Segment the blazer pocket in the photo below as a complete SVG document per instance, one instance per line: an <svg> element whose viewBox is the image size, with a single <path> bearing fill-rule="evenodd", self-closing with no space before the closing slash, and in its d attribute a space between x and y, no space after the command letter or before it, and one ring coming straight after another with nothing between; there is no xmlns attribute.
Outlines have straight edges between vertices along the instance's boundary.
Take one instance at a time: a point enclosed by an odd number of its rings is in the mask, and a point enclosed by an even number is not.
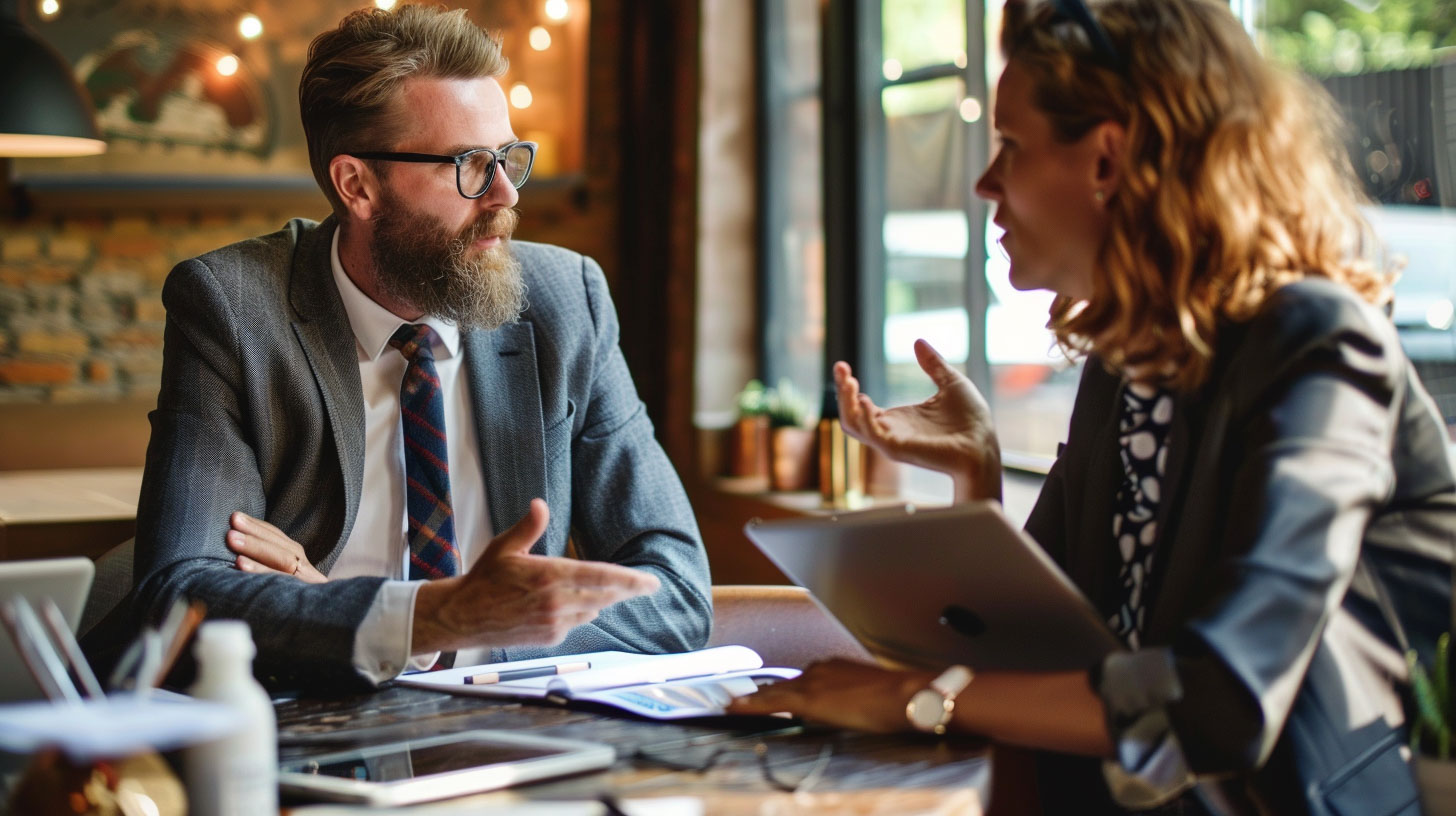
<svg viewBox="0 0 1456 816"><path fill-rule="evenodd" d="M567 400L567 408L566 415L547 428L544 433L544 445L545 461L549 463L554 461L569 449L573 433L574 417L577 409L574 402Z"/></svg>

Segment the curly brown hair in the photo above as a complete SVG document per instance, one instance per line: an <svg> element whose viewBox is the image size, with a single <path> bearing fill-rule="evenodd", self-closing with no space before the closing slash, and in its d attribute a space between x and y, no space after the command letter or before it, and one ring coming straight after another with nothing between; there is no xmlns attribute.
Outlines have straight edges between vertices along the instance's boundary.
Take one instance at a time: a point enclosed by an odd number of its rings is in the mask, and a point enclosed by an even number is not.
<svg viewBox="0 0 1456 816"><path fill-rule="evenodd" d="M333 157L353 151L387 149L410 124L396 108L400 87L408 79L416 77L470 79L501 76L508 67L499 40L469 21L464 10L447 11L443 6L406 5L390 11L373 8L357 10L344 17L337 27L319 35L311 42L299 86L300 108L313 176L337 213L343 207L328 172Z"/></svg>
<svg viewBox="0 0 1456 816"><path fill-rule="evenodd" d="M1032 76L1035 106L1049 118L1058 141L1075 142L1100 122L1113 121L1125 127L1122 175L1108 203L1111 225L1094 267L1090 299L1055 298L1048 325L1068 355L1097 354L1110 368L1187 392L1208 378L1220 322L1249 320L1276 288L1308 276L1341 281L1371 303L1382 304L1390 298L1391 275L1368 260L1375 243L1359 209L1362 198L1340 138L1341 121L1330 97L1314 82L1267 62L1225 3L1214 0L1103 0L1090 7L1119 55L1116 62L1100 57L1086 32L1057 13L1053 3L1008 0L1001 39L1004 55Z"/></svg>

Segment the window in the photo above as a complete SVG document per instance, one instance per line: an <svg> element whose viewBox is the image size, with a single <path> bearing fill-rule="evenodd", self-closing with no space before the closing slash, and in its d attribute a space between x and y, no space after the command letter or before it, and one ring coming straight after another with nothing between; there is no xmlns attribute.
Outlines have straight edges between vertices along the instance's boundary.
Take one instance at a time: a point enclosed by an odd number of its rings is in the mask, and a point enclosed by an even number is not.
<svg viewBox="0 0 1456 816"><path fill-rule="evenodd" d="M987 207L972 190L987 161L991 90L1002 67L996 45L1001 4L948 0L760 0L762 132L763 326L760 369L770 381L786 376L808 391L823 383L829 360L849 359L870 395L887 406L919 401L934 391L913 360L912 341L925 337L975 381L992 405L1007 465L1040 469L1050 462L1065 434L1081 367L1065 360L1045 326L1051 294L1014 291ZM1367 214L1390 251L1405 258L1393 313L1403 344L1454 432L1456 427L1456 23L1442 0L1234 0L1233 8L1270 56L1312 74L1327 88L1349 117L1351 158L1374 202Z"/></svg>
<svg viewBox="0 0 1456 816"><path fill-rule="evenodd" d="M1245 0L1233 6L1270 56L1314 76L1331 94L1347 118L1350 158L1372 202L1367 214L1388 251L1405 262L1396 285L1392 315L1404 348L1436 401L1450 431L1456 431L1456 285L1456 18L1441 0Z"/></svg>
<svg viewBox="0 0 1456 816"><path fill-rule="evenodd" d="M996 32L996 18L984 20L980 4L956 0L857 0L822 4L813 0L760 0L763 326L760 368L770 383L784 376L811 393L824 383L832 360L850 360L868 393L885 406L919 401L934 391L913 357L913 341L923 337L971 376L992 403L1009 463L1048 464L1065 430L1079 373L1061 357L1044 327L1050 295L1012 290L1006 261L988 228L989 207L973 194L973 184L989 158L990 79L999 73L999 65L988 65L987 32Z"/></svg>

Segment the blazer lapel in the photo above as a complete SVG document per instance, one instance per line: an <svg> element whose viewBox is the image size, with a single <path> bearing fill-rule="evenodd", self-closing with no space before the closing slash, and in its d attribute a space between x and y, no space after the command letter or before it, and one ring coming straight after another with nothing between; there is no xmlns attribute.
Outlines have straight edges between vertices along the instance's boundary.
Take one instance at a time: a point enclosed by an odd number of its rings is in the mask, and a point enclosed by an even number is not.
<svg viewBox="0 0 1456 816"><path fill-rule="evenodd" d="M1088 452L1084 473L1066 473L1069 481L1081 480L1084 484L1080 505L1081 517L1074 521L1075 532L1068 530L1069 540L1079 538L1085 542L1082 546L1069 546L1067 573L1104 616L1112 611L1106 609L1112 559L1116 555L1111 528L1115 494L1123 478L1118 450L1118 418L1124 384L1110 374L1097 372L1099 390L1108 396L1094 402L1111 407L1103 415L1088 415L1086 429L1073 429L1087 434ZM1101 366L1099 361L1090 359L1084 364Z"/></svg>
<svg viewBox="0 0 1456 816"><path fill-rule="evenodd" d="M473 331L463 334L470 388L482 458L482 467L493 533L504 532L524 516L532 498L546 498L544 426L532 323L522 320L491 331Z"/></svg>
<svg viewBox="0 0 1456 816"><path fill-rule="evenodd" d="M344 484L345 518L339 538L327 553L308 553L322 572L328 573L348 538L357 515L362 487L365 445L365 416L354 334L331 274L331 249L336 220L331 216L301 238L295 253L290 282L290 299L294 312L293 328L310 366L327 412Z"/></svg>

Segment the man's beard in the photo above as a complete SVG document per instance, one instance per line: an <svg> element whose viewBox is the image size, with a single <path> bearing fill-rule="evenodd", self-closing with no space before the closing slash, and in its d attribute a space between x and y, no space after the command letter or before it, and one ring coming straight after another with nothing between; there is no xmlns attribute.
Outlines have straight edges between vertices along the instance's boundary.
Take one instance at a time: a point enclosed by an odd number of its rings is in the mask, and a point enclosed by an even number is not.
<svg viewBox="0 0 1456 816"><path fill-rule="evenodd" d="M434 217L412 210L397 197L388 194L382 203L386 214L376 220L370 251L381 292L406 303L428 315L450 321L463 331L475 329L493 330L517 319L526 306L527 289L521 274L521 266L510 251L509 240L519 218L513 208L489 211L456 235L450 235ZM481 253L472 250L476 242L485 237L499 237L501 242Z"/></svg>

